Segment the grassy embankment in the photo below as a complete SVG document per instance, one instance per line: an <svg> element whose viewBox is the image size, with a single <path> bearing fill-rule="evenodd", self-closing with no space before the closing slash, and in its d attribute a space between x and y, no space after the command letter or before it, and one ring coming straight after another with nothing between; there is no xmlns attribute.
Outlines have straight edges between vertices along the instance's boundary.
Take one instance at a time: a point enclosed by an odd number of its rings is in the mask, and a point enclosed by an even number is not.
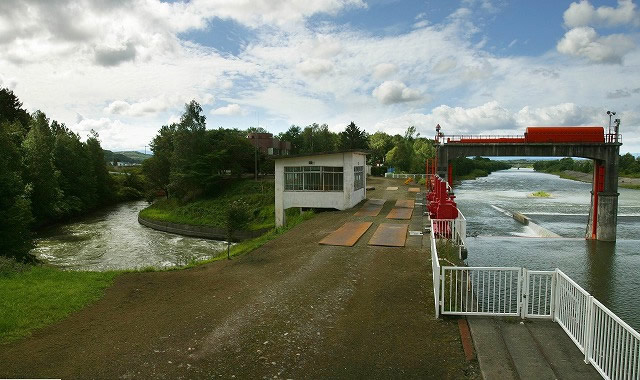
<svg viewBox="0 0 640 380"><path fill-rule="evenodd" d="M587 174L578 172L566 171L561 171L559 172L548 172L546 173L557 175L561 178L573 180L582 182L591 183L591 174L589 173ZM618 186L624 188L638 190L640 190L640 184L628 183L621 182L629 179L633 179L640 178L640 176L627 176L625 177L620 177L621 181Z"/></svg>
<svg viewBox="0 0 640 380"><path fill-rule="evenodd" d="M106 288L110 286L118 275L129 271L92 272L84 271L66 271L46 265L28 265L18 264L0 257L0 330L0 344L7 343L29 335L33 331L61 320L73 312L79 310L102 297ZM274 228L259 237L241 242L231 247L230 256L239 256L250 252L283 234L290 229L313 216L313 212L300 213L296 208L287 213L287 225L280 228ZM183 266L160 269L154 268L143 268L138 271L160 271L184 269L227 258L226 251L221 251L210 259L198 262L191 262ZM254 213L253 225L259 228L270 225L260 216L269 213L269 207L265 205L258 212ZM220 207L228 202L229 196L219 200L198 201L212 207ZM216 220L203 217L199 220ZM241 186L253 187L249 183ZM270 213L273 214L273 204ZM238 186L232 189L239 190Z"/></svg>
<svg viewBox="0 0 640 380"><path fill-rule="evenodd" d="M275 215L273 199L274 199L274 185L273 181L231 180L222 186L222 190L213 197L186 202L182 202L176 199L167 199L159 200L149 207L141 211L140 215L145 218L160 221L202 226L208 226L220 228L224 227L225 212L227 205L236 200L242 199L251 211L248 229L255 230L266 228L273 228Z"/></svg>
<svg viewBox="0 0 640 380"><path fill-rule="evenodd" d="M28 335L31 331L59 321L71 313L100 298L107 287L111 285L118 272L92 272L64 271L53 267L40 265L22 265L0 258L0 325L0 343L6 343Z"/></svg>

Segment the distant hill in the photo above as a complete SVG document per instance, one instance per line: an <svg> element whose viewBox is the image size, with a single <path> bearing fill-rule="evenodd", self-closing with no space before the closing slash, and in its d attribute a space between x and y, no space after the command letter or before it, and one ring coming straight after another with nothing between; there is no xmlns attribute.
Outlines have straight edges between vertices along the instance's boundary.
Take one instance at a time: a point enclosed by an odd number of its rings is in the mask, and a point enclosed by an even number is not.
<svg viewBox="0 0 640 380"><path fill-rule="evenodd" d="M117 160L118 162L141 163L148 158L149 158L153 155L141 153L136 151L127 151L115 152L108 150L104 150L104 156L105 162L112 162Z"/></svg>

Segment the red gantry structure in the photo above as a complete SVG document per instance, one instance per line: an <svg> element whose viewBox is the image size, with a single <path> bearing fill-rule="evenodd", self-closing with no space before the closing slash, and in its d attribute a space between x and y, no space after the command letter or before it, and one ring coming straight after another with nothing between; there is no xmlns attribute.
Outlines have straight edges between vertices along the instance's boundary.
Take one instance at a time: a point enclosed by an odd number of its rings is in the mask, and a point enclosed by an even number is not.
<svg viewBox="0 0 640 380"><path fill-rule="evenodd" d="M457 157L473 157L477 156L494 157L516 156L521 157L578 157L592 159L594 163L592 197L585 238L606 241L616 241L618 198L618 171L619 149L622 144L619 132L620 119L615 119L612 133L612 125L606 134L602 126L550 126L528 127L523 135L511 136L463 135L445 136L438 124L436 128L437 158L427 162L427 174L437 174L441 177L445 177L452 188L454 173L450 162ZM428 186L438 186L431 182ZM616 113L609 113L610 117Z"/></svg>

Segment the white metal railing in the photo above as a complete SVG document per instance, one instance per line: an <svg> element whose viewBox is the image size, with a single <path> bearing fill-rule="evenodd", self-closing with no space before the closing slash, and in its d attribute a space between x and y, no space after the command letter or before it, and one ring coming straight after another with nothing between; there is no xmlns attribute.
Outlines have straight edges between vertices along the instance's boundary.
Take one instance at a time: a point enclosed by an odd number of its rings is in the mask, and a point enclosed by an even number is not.
<svg viewBox="0 0 640 380"><path fill-rule="evenodd" d="M410 178L426 178L427 174L414 174L396 173L385 173L385 178L405 178L403 179Z"/></svg>
<svg viewBox="0 0 640 380"><path fill-rule="evenodd" d="M431 226L430 231L431 243L430 252L431 250L432 273L433 287L435 310L435 317L438 318L440 312L439 293L440 279L439 281L441 271L440 269L439 258L437 252L436 239L434 235L433 220L431 220Z"/></svg>
<svg viewBox="0 0 640 380"><path fill-rule="evenodd" d="M466 220L460 212L459 217L455 219L432 219L432 231L434 231L435 237L439 239L447 239L460 246L465 246L466 240Z"/></svg>
<svg viewBox="0 0 640 380"><path fill-rule="evenodd" d="M554 288L555 284L555 271L532 271L523 269L523 277L527 280L523 282L525 287L522 291L526 298L526 306L523 310L525 318L552 318L552 312L554 304L554 300L555 292Z"/></svg>
<svg viewBox="0 0 640 380"><path fill-rule="evenodd" d="M585 343L587 339L587 324L589 316L587 310L590 294L561 271L557 269L556 274L556 294L555 307L553 318L565 331L578 347L584 352Z"/></svg>
<svg viewBox="0 0 640 380"><path fill-rule="evenodd" d="M534 271L518 267L461 267L440 265L437 244L438 239L446 239L459 246L465 245L466 229L466 218L460 213L458 219L434 219L430 221L431 255L435 314L437 319L441 314L463 315L520 316L524 318L548 318L558 323L583 353L585 362L590 363L606 379L640 379L640 334L617 316L559 269L551 271Z"/></svg>
<svg viewBox="0 0 640 380"><path fill-rule="evenodd" d="M459 267L443 266L441 273L441 313L456 315L489 315L520 316L520 300L521 268L505 267Z"/></svg>
<svg viewBox="0 0 640 380"><path fill-rule="evenodd" d="M585 354L585 358L604 378L615 379L640 379L640 334L623 321L597 300L591 297L591 310L589 324L588 348Z"/></svg>

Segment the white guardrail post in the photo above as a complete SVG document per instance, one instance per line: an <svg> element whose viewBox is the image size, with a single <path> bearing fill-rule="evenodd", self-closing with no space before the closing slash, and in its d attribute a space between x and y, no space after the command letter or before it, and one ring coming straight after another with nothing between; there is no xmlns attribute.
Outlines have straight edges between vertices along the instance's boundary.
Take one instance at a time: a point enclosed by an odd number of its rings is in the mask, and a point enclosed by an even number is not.
<svg viewBox="0 0 640 380"><path fill-rule="evenodd" d="M594 322L594 296L589 296L586 306L586 315L587 313L586 324L584 346L584 359L585 363L589 364L589 359L591 356L593 350Z"/></svg>
<svg viewBox="0 0 640 380"><path fill-rule="evenodd" d="M521 270L521 280L522 284L520 289L519 294L521 294L520 303L520 317L525 320L528 307L528 297L527 299L528 293L528 276L527 269L523 268Z"/></svg>

